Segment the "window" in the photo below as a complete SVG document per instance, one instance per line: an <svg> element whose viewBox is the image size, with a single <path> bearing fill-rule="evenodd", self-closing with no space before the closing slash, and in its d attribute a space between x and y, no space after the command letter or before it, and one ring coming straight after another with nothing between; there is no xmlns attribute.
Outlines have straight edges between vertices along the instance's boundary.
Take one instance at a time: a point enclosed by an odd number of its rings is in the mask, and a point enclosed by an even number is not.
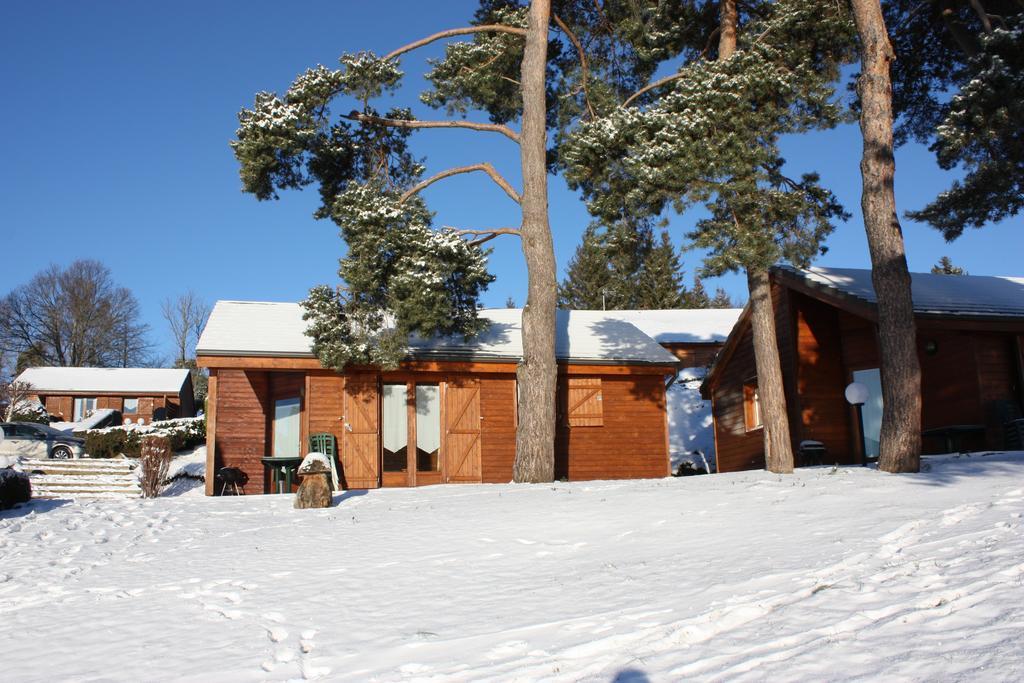
<svg viewBox="0 0 1024 683"><path fill-rule="evenodd" d="M138 413L138 398L125 398L123 401L123 406L122 413L125 415L132 415Z"/></svg>
<svg viewBox="0 0 1024 683"><path fill-rule="evenodd" d="M416 459L418 472L440 472L439 450L440 444L440 391L438 385L417 384L415 388L416 408Z"/></svg>
<svg viewBox="0 0 1024 683"><path fill-rule="evenodd" d="M878 458L880 449L880 430L883 410L880 371L877 367L868 369L857 370L852 373L852 380L867 386L869 393L868 401L862 406L863 433L865 457L870 458Z"/></svg>
<svg viewBox="0 0 1024 683"><path fill-rule="evenodd" d="M566 394L567 406L565 413L567 422L570 427L584 427L603 426L603 400L601 382L601 378L590 378L570 377L567 381L567 390Z"/></svg>
<svg viewBox="0 0 1024 683"><path fill-rule="evenodd" d="M759 429L763 426L759 392L756 382L747 382L743 388L745 429L748 431Z"/></svg>
<svg viewBox="0 0 1024 683"><path fill-rule="evenodd" d="M96 399L94 398L74 398L74 404L73 421L76 422L80 421L85 418L95 409Z"/></svg>
<svg viewBox="0 0 1024 683"><path fill-rule="evenodd" d="M407 454L408 438L408 392L406 384L385 384L383 388L382 401L382 418L383 472L405 472L408 468Z"/></svg>
<svg viewBox="0 0 1024 683"><path fill-rule="evenodd" d="M295 398L275 400L273 426L273 455L277 457L298 457L300 453L300 398ZM141 418L139 423L143 424Z"/></svg>

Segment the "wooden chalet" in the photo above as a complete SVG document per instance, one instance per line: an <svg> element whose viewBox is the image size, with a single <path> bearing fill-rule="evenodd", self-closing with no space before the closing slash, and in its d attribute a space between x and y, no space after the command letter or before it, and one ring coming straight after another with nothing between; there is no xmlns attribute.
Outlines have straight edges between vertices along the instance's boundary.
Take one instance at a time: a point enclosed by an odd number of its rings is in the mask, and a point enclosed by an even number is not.
<svg viewBox="0 0 1024 683"><path fill-rule="evenodd" d="M877 310L870 270L778 267L771 270L772 295L791 433L796 453L803 441L821 442L827 451L824 462L853 464L877 456L882 404L877 337ZM922 379L922 424L924 453L946 453L952 444L959 450L1004 449L1007 424L1021 416L1024 403L1024 278L943 275L912 273L912 287ZM746 308L702 386L704 397L712 399L718 472L764 468L763 444L749 313ZM869 387L870 398L863 408L863 439L856 411L844 400L844 388L854 380Z"/></svg>
<svg viewBox="0 0 1024 683"><path fill-rule="evenodd" d="M119 411L125 421L144 422L182 417L192 417L195 413L193 387L189 369L139 368L44 367L28 368L18 376L16 381L28 383L49 414L68 422L79 422L93 409L111 409Z"/></svg>
<svg viewBox="0 0 1024 683"><path fill-rule="evenodd" d="M487 331L468 342L460 338L412 339L407 360L395 371L356 366L342 373L322 368L313 355L299 304L221 301L215 305L197 348L198 364L210 370L207 419L209 473L223 466L238 467L248 475L251 489L267 488L262 457L304 455L309 434L330 433L336 438L343 483L347 488L511 481L518 407L515 369L522 356L520 309L501 309L482 312L492 322ZM559 311L556 350L559 363L556 476L570 480L659 477L669 474L665 396L667 379L674 373L677 359L632 325L595 311ZM207 493L213 493L212 477L208 477Z"/></svg>

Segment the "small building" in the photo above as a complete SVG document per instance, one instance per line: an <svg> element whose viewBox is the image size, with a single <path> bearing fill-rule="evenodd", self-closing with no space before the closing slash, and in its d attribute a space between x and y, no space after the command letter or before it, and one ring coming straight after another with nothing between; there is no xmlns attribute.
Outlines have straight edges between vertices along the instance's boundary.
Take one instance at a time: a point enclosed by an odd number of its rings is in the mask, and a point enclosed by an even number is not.
<svg viewBox="0 0 1024 683"><path fill-rule="evenodd" d="M778 343L794 453L803 441L815 441L825 445L827 462L855 464L877 456L882 407L877 336L877 300L872 286L870 269L798 268L778 266L770 274ZM1003 449L1007 422L1021 416L1024 403L1024 278L912 273L912 289L921 374L923 453L945 453L953 446L960 450ZM708 375L701 391L712 401L719 472L764 468L764 454L749 308L744 311ZM863 407L863 434L856 410L845 401L844 388L854 380L869 387L869 399Z"/></svg>
<svg viewBox="0 0 1024 683"><path fill-rule="evenodd" d="M44 367L28 368L17 377L17 381L28 383L50 415L67 422L79 422L95 409L111 409L119 411L125 420L149 422L180 417L192 417L195 413L193 387L189 369L137 368Z"/></svg>
<svg viewBox="0 0 1024 683"><path fill-rule="evenodd" d="M342 373L323 368L312 353L301 306L293 303L222 301L216 303L197 346L198 365L209 369L207 428L209 472L223 466L236 467L267 489L262 457L304 455L309 434L328 433L335 436L344 484L351 489L467 482L507 482L512 480L518 407L516 369L522 358L521 309L498 309L481 312L492 323L484 333L469 341L459 338L411 339L408 358L393 372L373 367L353 367ZM659 477L669 474L665 394L678 360L632 325L597 311L559 311L557 321L558 394L556 477L570 480ZM206 490L212 494L212 476Z"/></svg>

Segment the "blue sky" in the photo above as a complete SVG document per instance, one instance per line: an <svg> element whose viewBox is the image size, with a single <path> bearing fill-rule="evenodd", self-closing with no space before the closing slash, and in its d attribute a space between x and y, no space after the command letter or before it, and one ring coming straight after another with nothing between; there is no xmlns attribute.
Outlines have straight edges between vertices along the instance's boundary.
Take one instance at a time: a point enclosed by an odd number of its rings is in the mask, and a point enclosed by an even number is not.
<svg viewBox="0 0 1024 683"><path fill-rule="evenodd" d="M159 301L191 288L211 302L217 299L299 300L313 283L334 282L343 245L331 223L312 220L316 190L288 193L278 202L260 202L242 193L230 147L239 108L250 105L257 90L283 91L297 74L318 62L333 67L340 53L368 49L380 53L435 31L466 24L476 2L303 2L299 12L282 2L199 3L71 2L7 4L0 27L0 71L6 92L0 112L5 163L0 171L0 234L4 235L0 293L7 292L50 263L66 264L77 258L96 258L109 265L117 282L134 290L163 353L170 355ZM835 231L820 265L868 267L869 259L860 214L860 135L855 125L787 140L784 149L793 174L816 169L854 217ZM1020 217L946 243L935 230L903 221L911 270L926 270L944 254L976 274L1023 274L1019 259L1024 250L1024 219ZM517 207L484 177L462 176L439 183L424 193L440 224L477 227L517 225ZM428 172L488 159L518 186L518 150L505 138L470 131L420 131L412 137L415 152L427 159ZM897 154L897 201L901 210L920 207L953 179L922 146L905 146ZM584 206L559 178L551 179L551 220L559 266L564 269L588 220ZM509 295L521 304L525 297L525 272L517 242L497 239L490 266L498 278L484 298L486 305L502 306ZM437 44L403 58L407 79L397 101L412 107L421 118L442 116L417 103L426 58L440 53ZM732 275L709 283L725 287L738 301L746 298L744 280ZM692 216L674 217L669 228L677 242L692 223ZM688 276L699 264L699 253L685 255Z"/></svg>

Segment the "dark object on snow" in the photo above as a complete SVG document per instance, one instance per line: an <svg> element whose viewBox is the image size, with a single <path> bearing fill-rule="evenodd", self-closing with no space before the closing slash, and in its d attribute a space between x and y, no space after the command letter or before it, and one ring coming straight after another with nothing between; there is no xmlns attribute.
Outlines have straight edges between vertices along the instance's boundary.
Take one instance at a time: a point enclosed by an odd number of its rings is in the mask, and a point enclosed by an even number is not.
<svg viewBox="0 0 1024 683"><path fill-rule="evenodd" d="M28 475L9 468L0 469L0 510L10 509L18 504L28 502L31 498L31 485Z"/></svg>
<svg viewBox="0 0 1024 683"><path fill-rule="evenodd" d="M798 454L799 458L799 466L805 467L815 465L819 466L822 465L827 455L827 450L822 442L810 440L805 440L800 443Z"/></svg>
<svg viewBox="0 0 1024 683"><path fill-rule="evenodd" d="M302 480L293 504L295 509L324 508L331 507L331 469L326 461L328 456L324 454L309 454L303 461L297 471Z"/></svg>
<svg viewBox="0 0 1024 683"><path fill-rule="evenodd" d="M244 495L244 488L249 479L248 475L240 469L235 467L224 467L219 469L216 475L216 480L221 482L221 486L220 495L228 495L229 486L232 492L231 495Z"/></svg>
<svg viewBox="0 0 1024 683"><path fill-rule="evenodd" d="M706 470L689 461L682 461L673 474L675 477L702 475L708 474Z"/></svg>

